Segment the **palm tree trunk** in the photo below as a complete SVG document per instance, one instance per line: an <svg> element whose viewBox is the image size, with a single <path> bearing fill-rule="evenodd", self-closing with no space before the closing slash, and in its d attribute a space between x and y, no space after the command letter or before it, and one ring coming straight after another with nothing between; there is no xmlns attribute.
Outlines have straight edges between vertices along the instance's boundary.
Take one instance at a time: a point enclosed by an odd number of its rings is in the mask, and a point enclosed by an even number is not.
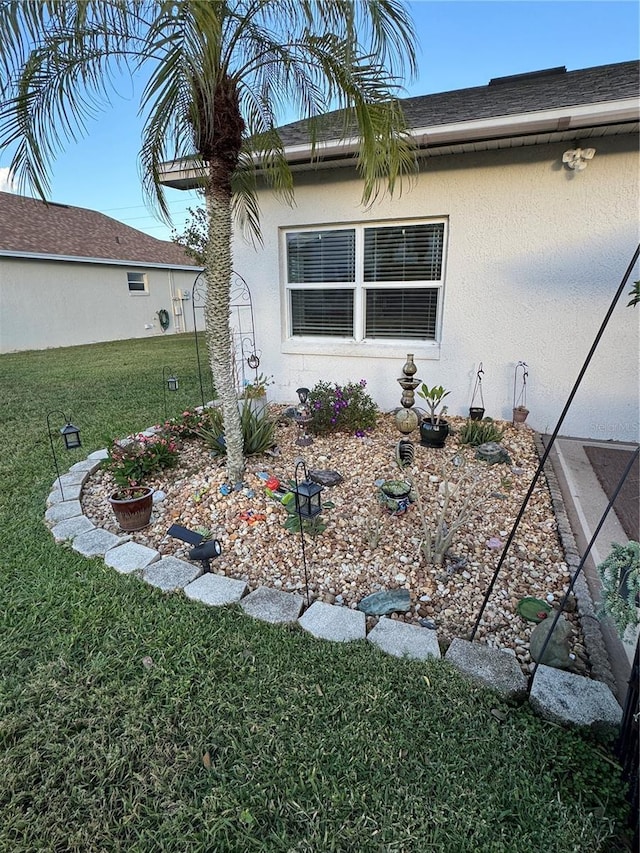
<svg viewBox="0 0 640 853"><path fill-rule="evenodd" d="M210 162L209 167L209 177L205 191L205 199L208 222L208 236L206 250L206 269L205 273L207 288L205 307L205 318L207 341L211 368L215 386L222 403L225 441L227 452L227 474L232 484L242 482L244 470L243 438L235 384L230 323L230 286L232 270L232 231L231 196L228 187L228 175L220 175L220 170L227 171L221 163Z"/></svg>

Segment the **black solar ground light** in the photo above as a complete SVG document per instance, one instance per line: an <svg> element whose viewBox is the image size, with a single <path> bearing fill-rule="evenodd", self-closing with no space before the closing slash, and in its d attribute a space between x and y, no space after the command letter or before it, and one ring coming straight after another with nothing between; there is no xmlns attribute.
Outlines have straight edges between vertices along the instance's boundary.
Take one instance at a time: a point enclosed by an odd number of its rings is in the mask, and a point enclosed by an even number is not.
<svg viewBox="0 0 640 853"><path fill-rule="evenodd" d="M179 387L179 382L175 373L171 368L163 367L162 371L163 391L164 411L165 421L167 417L167 411L166 394L167 390L171 392L176 392Z"/></svg>
<svg viewBox="0 0 640 853"><path fill-rule="evenodd" d="M190 551L188 556L190 560L201 562L205 572L211 572L211 565L210 561L221 555L222 551L221 543L216 539L207 539L201 534L174 523L167 531L168 535L195 546Z"/></svg>

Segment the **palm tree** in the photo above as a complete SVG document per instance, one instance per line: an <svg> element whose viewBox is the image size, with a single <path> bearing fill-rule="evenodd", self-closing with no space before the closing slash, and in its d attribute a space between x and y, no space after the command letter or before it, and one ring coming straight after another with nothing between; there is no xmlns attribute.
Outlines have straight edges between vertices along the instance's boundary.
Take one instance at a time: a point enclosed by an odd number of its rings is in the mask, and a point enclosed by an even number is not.
<svg viewBox="0 0 640 853"><path fill-rule="evenodd" d="M414 167L414 156L395 94L406 70L415 72L413 27L401 0L90 0L43 0L39 2L0 0L0 145L14 152L10 168L20 187L33 189L44 199L48 192L50 167L62 146L86 134L86 121L109 101L121 73L146 82L139 103L144 120L140 158L145 192L168 222L169 214L160 181L163 163L191 156L200 173L207 219L205 323L212 374L222 401L229 477L233 483L242 480L244 465L241 428L234 384L229 314L229 295L232 266L232 229L234 217L259 239L257 185L259 179L291 201L294 183L277 129L278 114L285 105L295 104L302 119L307 117L311 146L318 145L322 117L331 107L341 119L341 135L360 139L357 165L363 181L363 202L370 202L382 186L392 192L398 179Z"/></svg>

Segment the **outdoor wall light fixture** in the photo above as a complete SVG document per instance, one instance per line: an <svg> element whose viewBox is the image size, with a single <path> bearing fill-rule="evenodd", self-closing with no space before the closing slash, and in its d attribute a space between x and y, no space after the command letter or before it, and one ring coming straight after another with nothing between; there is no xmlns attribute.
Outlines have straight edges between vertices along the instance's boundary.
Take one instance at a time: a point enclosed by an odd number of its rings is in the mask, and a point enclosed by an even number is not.
<svg viewBox="0 0 640 853"><path fill-rule="evenodd" d="M48 433L52 455L57 476L57 480L63 501L65 500L55 450L50 422L51 415L62 415L62 418L65 422L64 426L59 429L59 433L63 438L65 449L72 450L81 447L80 434L79 428L73 425L68 417L61 411L54 410L47 413L46 420Z"/></svg>
<svg viewBox="0 0 640 853"><path fill-rule="evenodd" d="M168 389L171 392L176 392L179 387L178 379L172 369L163 367L162 371L163 385L164 414L166 421L167 416L166 393Z"/></svg>
<svg viewBox="0 0 640 853"><path fill-rule="evenodd" d="M562 162L566 165L568 169L575 171L582 171L587 168L588 161L592 160L596 152L594 148L577 148L568 150L563 153Z"/></svg>

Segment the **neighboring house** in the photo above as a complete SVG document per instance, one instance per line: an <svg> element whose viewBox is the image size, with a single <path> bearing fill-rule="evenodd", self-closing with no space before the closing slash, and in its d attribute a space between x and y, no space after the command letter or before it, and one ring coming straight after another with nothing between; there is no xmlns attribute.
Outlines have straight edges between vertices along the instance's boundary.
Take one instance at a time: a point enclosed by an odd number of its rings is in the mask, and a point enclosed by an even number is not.
<svg viewBox="0 0 640 853"><path fill-rule="evenodd" d="M168 318L167 333L193 330L193 314L190 297L199 269L181 248L170 242L158 240L95 211L1 192L0 197L0 353L65 346L163 334L161 319Z"/></svg>
<svg viewBox="0 0 640 853"><path fill-rule="evenodd" d="M402 105L418 147L419 173L394 199L384 195L365 210L353 156L355 142L337 142L329 114L323 144L313 160L302 122L281 129L288 159L295 171L295 206L288 207L265 188L260 194L263 245L256 250L236 235L233 268L246 279L253 297L257 346L262 352L260 369L276 378L274 396L281 401L296 402L295 388L322 380L342 382L364 378L374 399L386 410L399 405L401 390L397 382L408 352L414 354L420 380L450 388L450 413L467 414L478 365L483 364L486 415L511 419L514 371L519 360L528 363L528 423L541 431L553 429L638 243L639 170L638 165L638 62L628 62L569 72L560 68L492 80L487 86L407 99ZM562 434L604 439L638 440L638 309L626 308L627 295L620 301L563 426ZM197 181L185 162L166 165L165 184L189 188ZM636 267L629 283L640 277Z"/></svg>

